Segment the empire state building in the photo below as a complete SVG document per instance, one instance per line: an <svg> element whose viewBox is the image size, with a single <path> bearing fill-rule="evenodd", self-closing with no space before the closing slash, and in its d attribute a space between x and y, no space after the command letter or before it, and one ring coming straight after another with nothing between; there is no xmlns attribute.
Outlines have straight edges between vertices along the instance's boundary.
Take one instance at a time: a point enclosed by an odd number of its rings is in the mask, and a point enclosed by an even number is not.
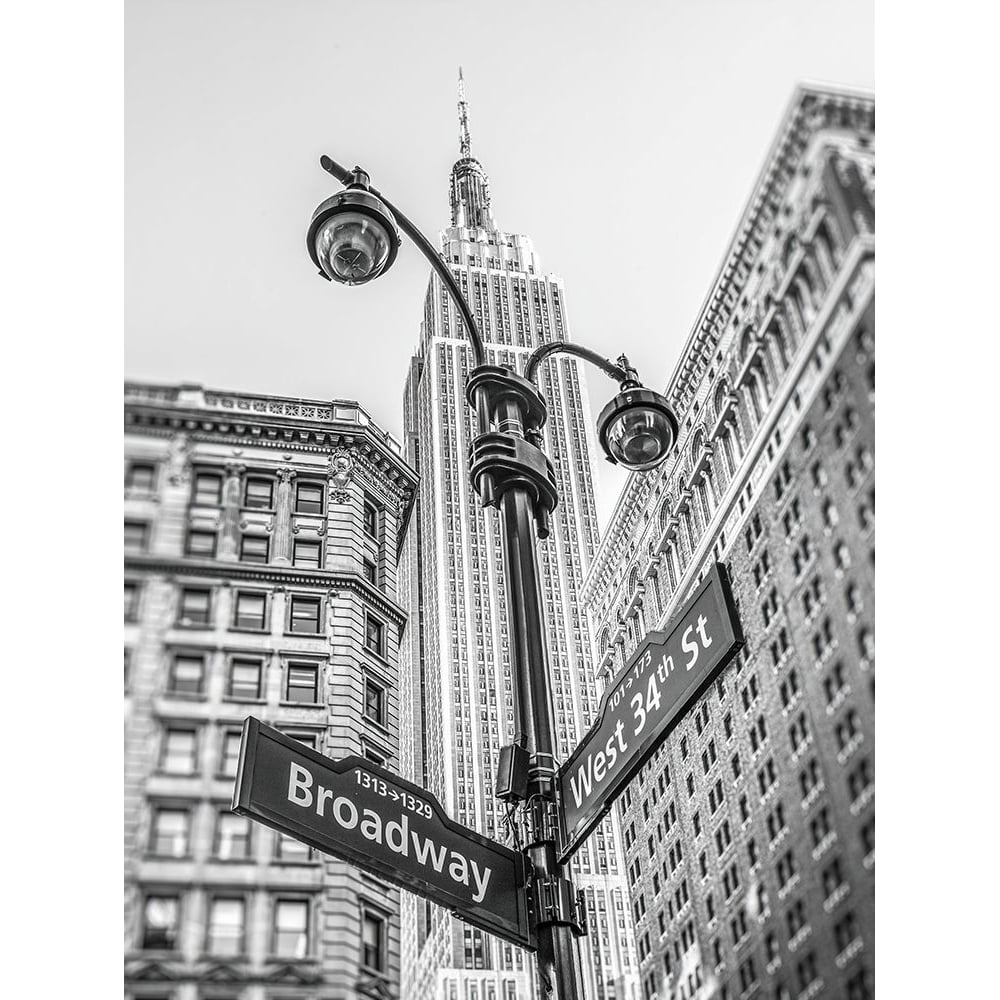
<svg viewBox="0 0 1000 1000"><path fill-rule="evenodd" d="M469 481L468 450L476 430L464 394L472 360L463 323L438 276L432 273L426 295L418 349L412 359L404 391L405 456L421 475L418 499L400 566L401 598L411 617L401 648L401 765L403 774L437 794L452 817L490 837L512 844L506 807L493 796L499 749L514 739L514 708L500 528L494 509L482 509ZM596 448L583 372L577 358L559 357L542 362L537 380L549 410L543 447L553 462L561 495L548 540L538 543L559 759L565 760L589 727L599 704L590 636L582 602L582 585L599 541L593 482ZM471 152L468 107L459 71L460 154L450 177L451 224L441 235L441 250L475 315L486 345L487 363L506 365L522 374L529 354L542 343L571 339L562 279L544 271L529 237L500 229L494 217L486 171ZM468 925L434 905L403 892L402 915L402 994L410 1000L528 1000L535 996L534 962L519 949ZM632 1000L636 991L636 963L626 887L610 816L574 857L572 878L586 894L588 935L579 939L585 987L589 1000Z"/></svg>

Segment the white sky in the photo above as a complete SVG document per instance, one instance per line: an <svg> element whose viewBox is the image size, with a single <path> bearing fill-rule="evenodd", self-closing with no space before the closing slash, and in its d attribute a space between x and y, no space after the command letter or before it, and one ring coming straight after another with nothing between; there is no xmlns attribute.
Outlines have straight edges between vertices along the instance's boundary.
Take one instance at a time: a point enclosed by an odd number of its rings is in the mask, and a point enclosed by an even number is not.
<svg viewBox="0 0 1000 1000"><path fill-rule="evenodd" d="M495 217L502 228L531 235L544 267L564 278L573 339L613 358L625 350L647 384L662 390L711 283L796 82L805 80L874 87L873 0L659 0L655 2L339 2L315 0L144 0L126 5L126 319L125 374L130 378L324 399L355 398L387 429L400 436L402 384L418 335L429 265L407 241L391 271L369 286L346 288L321 280L306 255L304 235L313 208L340 186L317 166L320 153L367 168L377 186L434 241L449 220L448 174L458 154L456 75L464 66L473 150L490 176ZM604 526L625 477L602 461L597 508ZM595 415L614 389L596 370L587 376Z"/></svg>

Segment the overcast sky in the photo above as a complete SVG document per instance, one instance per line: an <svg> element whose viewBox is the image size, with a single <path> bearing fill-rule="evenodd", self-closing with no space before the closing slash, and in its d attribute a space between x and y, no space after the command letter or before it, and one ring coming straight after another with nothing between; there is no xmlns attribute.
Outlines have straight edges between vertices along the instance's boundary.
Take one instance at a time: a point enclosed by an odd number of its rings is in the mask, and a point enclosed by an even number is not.
<svg viewBox="0 0 1000 1000"><path fill-rule="evenodd" d="M564 278L573 339L613 358L625 350L648 385L664 388L720 262L796 83L805 80L874 88L873 0L657 0L653 2L462 2L443 0L350 3L330 0L140 0L126 5L126 377L320 399L357 399L388 431L401 436L401 390L419 329L429 265L407 242L390 272L371 285L348 289L321 280L307 257L304 238L311 211L339 186L317 166L320 153L367 168L377 186L432 239L449 222L448 175L458 152L456 76L461 63L466 81L473 151L489 173L495 217L502 228L531 235L545 269ZM625 477L602 461L598 507L604 525ZM588 379L595 415L614 389L596 370Z"/></svg>

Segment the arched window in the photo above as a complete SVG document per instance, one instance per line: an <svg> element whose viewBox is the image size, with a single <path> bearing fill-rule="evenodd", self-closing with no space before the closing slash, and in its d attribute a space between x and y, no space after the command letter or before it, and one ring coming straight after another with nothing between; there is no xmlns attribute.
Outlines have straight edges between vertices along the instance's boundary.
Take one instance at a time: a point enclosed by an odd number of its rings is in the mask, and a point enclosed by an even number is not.
<svg viewBox="0 0 1000 1000"><path fill-rule="evenodd" d="M699 480L696 485L696 491L698 498L704 525L706 531L711 520L711 507L707 482L710 474L707 471Z"/></svg>
<svg viewBox="0 0 1000 1000"><path fill-rule="evenodd" d="M720 431L719 437L722 447L723 463L726 475L726 481L729 482L735 474L736 463L734 458L732 436L733 432L731 423L727 423Z"/></svg>
<svg viewBox="0 0 1000 1000"><path fill-rule="evenodd" d="M798 305L804 329L808 329L816 315L814 292L805 276L800 272L795 281L795 298Z"/></svg>
<svg viewBox="0 0 1000 1000"><path fill-rule="evenodd" d="M831 271L835 271L839 262L842 242L839 236L839 232L828 214L822 220L817 228L816 239L818 245L826 250L831 264Z"/></svg>
<svg viewBox="0 0 1000 1000"><path fill-rule="evenodd" d="M807 277L808 283L812 290L814 303L818 305L825 290L825 283L822 275L812 253L808 253L803 261L803 266Z"/></svg>
<svg viewBox="0 0 1000 1000"><path fill-rule="evenodd" d="M699 427L692 437L690 452L691 461L694 466L697 462L705 441L705 434L703 429Z"/></svg>
<svg viewBox="0 0 1000 1000"><path fill-rule="evenodd" d="M639 581L639 572L638 567L633 567L633 568L629 576L627 590L630 597L634 595L638 587Z"/></svg>
<svg viewBox="0 0 1000 1000"><path fill-rule="evenodd" d="M659 526L661 533L665 530L671 515L671 501L668 494L664 499L661 505L659 515Z"/></svg>
<svg viewBox="0 0 1000 1000"><path fill-rule="evenodd" d="M748 326L744 331L740 342L739 355L739 359L741 363L745 362L751 351L753 344L753 338L751 330Z"/></svg>
<svg viewBox="0 0 1000 1000"><path fill-rule="evenodd" d="M659 577L657 570L654 567L650 572L648 579L650 584L646 589L646 598L649 602L653 620L654 621L658 618L660 606Z"/></svg>
<svg viewBox="0 0 1000 1000"><path fill-rule="evenodd" d="M782 269L786 271L798 246L798 241L796 236L792 233L787 240L784 246L781 257Z"/></svg>
<svg viewBox="0 0 1000 1000"><path fill-rule="evenodd" d="M675 550L675 546L671 543L666 552L666 561L671 593L676 589L678 576L677 561Z"/></svg>
<svg viewBox="0 0 1000 1000"><path fill-rule="evenodd" d="M764 412L762 394L758 378L758 368L751 372L747 382L747 397L749 402L750 412L755 426L760 423Z"/></svg>
<svg viewBox="0 0 1000 1000"><path fill-rule="evenodd" d="M693 553L695 545L695 538L693 530L691 514L690 508L686 508L681 515L682 535L682 540L689 554Z"/></svg>
<svg viewBox="0 0 1000 1000"><path fill-rule="evenodd" d="M729 390L728 384L723 380L719 385L714 396L714 419L718 420L719 416L724 408Z"/></svg>
<svg viewBox="0 0 1000 1000"><path fill-rule="evenodd" d="M770 330L771 338L774 345L774 352L779 371L784 371L788 366L790 362L788 337L785 325L781 317L778 317Z"/></svg>
<svg viewBox="0 0 1000 1000"><path fill-rule="evenodd" d="M599 648L602 659L608 650L610 645L610 629L605 628L601 635L599 642Z"/></svg>

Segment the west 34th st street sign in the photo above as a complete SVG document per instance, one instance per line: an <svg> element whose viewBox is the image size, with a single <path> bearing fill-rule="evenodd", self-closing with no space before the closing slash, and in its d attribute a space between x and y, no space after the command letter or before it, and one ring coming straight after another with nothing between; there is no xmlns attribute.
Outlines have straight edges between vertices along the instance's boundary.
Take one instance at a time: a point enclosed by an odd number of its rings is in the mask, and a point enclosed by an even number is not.
<svg viewBox="0 0 1000 1000"><path fill-rule="evenodd" d="M579 847L621 793L680 720L681 716L728 662L744 641L725 568L717 562L671 623L669 632L650 632L632 658L608 686L602 698L596 722L558 774L565 839L559 862L564 863Z"/></svg>
<svg viewBox="0 0 1000 1000"><path fill-rule="evenodd" d="M527 912L527 870L524 856L449 819L434 795L357 755L336 760L323 756L251 716L245 720L233 804L233 810L427 898L457 913L463 920L533 951L538 946Z"/></svg>

